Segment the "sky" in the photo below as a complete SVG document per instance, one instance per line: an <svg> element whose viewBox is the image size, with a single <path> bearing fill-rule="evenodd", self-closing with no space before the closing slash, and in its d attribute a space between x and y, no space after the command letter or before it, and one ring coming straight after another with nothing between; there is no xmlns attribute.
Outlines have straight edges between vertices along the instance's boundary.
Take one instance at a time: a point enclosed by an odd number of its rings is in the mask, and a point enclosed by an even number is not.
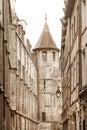
<svg viewBox="0 0 87 130"><path fill-rule="evenodd" d="M61 46L61 22L60 20L63 16L63 11L64 5L63 1L65 0L16 0L15 9L16 7L16 13L20 20L21 19L25 19L27 23L27 37L29 40L32 46L33 49L38 40L40 36L44 26L45 20L45 14L47 14L47 21L50 31L51 34L58 48L62 47Z"/></svg>

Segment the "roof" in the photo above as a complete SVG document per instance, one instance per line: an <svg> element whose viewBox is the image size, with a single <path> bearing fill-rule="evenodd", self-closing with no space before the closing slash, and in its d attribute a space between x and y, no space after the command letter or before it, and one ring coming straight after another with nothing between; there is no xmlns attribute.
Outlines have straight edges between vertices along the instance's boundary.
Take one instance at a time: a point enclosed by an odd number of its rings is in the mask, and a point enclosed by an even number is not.
<svg viewBox="0 0 87 130"><path fill-rule="evenodd" d="M36 45L33 50L42 49L58 49L50 33L50 32L47 22L44 24L44 27L40 37Z"/></svg>

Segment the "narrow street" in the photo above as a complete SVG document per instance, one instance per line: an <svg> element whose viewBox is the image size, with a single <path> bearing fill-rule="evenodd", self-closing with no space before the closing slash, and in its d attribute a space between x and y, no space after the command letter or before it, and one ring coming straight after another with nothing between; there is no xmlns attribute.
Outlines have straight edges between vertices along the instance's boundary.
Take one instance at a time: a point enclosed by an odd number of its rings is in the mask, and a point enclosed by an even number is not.
<svg viewBox="0 0 87 130"><path fill-rule="evenodd" d="M56 5L56 2L61 5L61 1L50 1L50 2L44 0L40 3L34 1L34 6L30 1L28 2L32 5L31 10L35 6L43 12L44 12L44 18L43 26L38 39L33 47L34 43L30 41L30 35L27 39L27 24L26 19L19 18L16 11L16 0L0 0L0 130L87 130L87 68L87 25L86 21L87 17L87 4L86 0L61 0L64 2L63 17L61 14L61 32L60 30L61 38L61 43L55 42L52 30L52 26L49 21L50 15L51 14L53 18L50 21L54 23L55 19L54 14L48 11L45 14L44 9L50 9L54 11L54 5ZM37 25L38 26L33 35L32 39L34 40L36 32L36 36L40 27L41 29L40 23L36 24L37 19L36 19L33 26ZM29 10L27 10L27 18L33 23L32 18L38 13L32 13L31 20ZM26 5L22 12L24 16L24 9L28 7ZM23 6L21 1L19 8ZM34 12L38 10L34 8ZM54 2L53 7L51 2ZM56 32L54 37L57 37ZM56 18L57 18L56 12L55 14ZM58 47L60 43L60 48ZM42 4L38 6L38 4ZM43 6L43 10L41 7ZM32 29L31 32L32 35Z"/></svg>

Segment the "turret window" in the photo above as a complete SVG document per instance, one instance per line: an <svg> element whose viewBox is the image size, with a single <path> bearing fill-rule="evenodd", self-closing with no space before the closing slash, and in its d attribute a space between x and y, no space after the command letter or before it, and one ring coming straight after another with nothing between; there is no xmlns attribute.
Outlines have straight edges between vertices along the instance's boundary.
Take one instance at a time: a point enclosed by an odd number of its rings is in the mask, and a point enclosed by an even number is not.
<svg viewBox="0 0 87 130"><path fill-rule="evenodd" d="M53 55L52 58L53 56L53 61L55 61L55 53L54 51L52 55Z"/></svg>
<svg viewBox="0 0 87 130"><path fill-rule="evenodd" d="M45 51L42 52L42 57L43 61L47 61L47 52Z"/></svg>

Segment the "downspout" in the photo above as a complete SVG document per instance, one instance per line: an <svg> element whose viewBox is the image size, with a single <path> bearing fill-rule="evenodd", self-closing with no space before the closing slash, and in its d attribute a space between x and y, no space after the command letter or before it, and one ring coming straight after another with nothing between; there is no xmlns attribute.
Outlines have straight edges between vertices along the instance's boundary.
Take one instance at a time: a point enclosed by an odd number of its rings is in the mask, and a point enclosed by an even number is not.
<svg viewBox="0 0 87 130"><path fill-rule="evenodd" d="M6 129L5 128L4 122L5 120L5 100L4 96L5 92L5 49L4 51L5 46L4 43L5 45L4 40L4 3L5 5L4 0L2 0L2 22L3 34L3 38L2 36L3 41L2 46L3 60L2 59L3 65L3 66L2 70L3 68L2 72L3 70L2 75L2 85L4 93L3 92L2 99L2 106L3 104L2 109L3 107L2 114L2 121L3 121L1 125L2 125L2 130Z"/></svg>
<svg viewBox="0 0 87 130"><path fill-rule="evenodd" d="M71 44L70 44L69 48L69 63L70 75L70 91L69 89L70 93L70 97L69 98L71 102ZM71 17L69 17L69 27L70 25L69 30L69 44L70 42L71 43ZM70 129L70 111L69 114L69 120L68 129ZM69 108L71 104L69 101Z"/></svg>
<svg viewBox="0 0 87 130"><path fill-rule="evenodd" d="M82 15L81 4L81 0L79 0L79 37L78 41L79 55L79 93L82 87L82 62L81 49L81 38L82 24Z"/></svg>
<svg viewBox="0 0 87 130"><path fill-rule="evenodd" d="M4 0L2 0L3 8L3 22L2 27L3 25L3 88L5 91L5 46L4 43L5 45L4 34L4 30L5 32L4 27L4 3L5 5Z"/></svg>
<svg viewBox="0 0 87 130"><path fill-rule="evenodd" d="M4 31L3 22L0 26L1 38L1 54L2 52L1 57L2 55L1 64L2 64L0 68L1 70L1 76L2 76L0 84L0 101L1 99L0 105L1 103L0 110L1 108L0 113L1 111L0 118L0 130L3 130L4 126L4 122L3 124L4 120L4 89L3 85L4 87L3 83L4 85L3 81L4 83L3 76L4 78L3 72L4 74L3 70L4 72L3 63L4 62L3 55L3 49L4 51L3 47L3 43L4 43L3 39L4 35L3 37L4 33ZM3 20L3 12L2 13L2 22ZM2 3L2 8L3 6L3 1ZM3 11L3 9L1 10Z"/></svg>
<svg viewBox="0 0 87 130"><path fill-rule="evenodd" d="M79 29L78 29L79 31L78 44L79 59L79 93L81 91L82 85L82 62L81 49L81 37L82 23L82 13L81 4L81 0L79 0ZM79 99L80 105L79 103L80 107L80 126L79 124L80 130L81 130L81 99Z"/></svg>

